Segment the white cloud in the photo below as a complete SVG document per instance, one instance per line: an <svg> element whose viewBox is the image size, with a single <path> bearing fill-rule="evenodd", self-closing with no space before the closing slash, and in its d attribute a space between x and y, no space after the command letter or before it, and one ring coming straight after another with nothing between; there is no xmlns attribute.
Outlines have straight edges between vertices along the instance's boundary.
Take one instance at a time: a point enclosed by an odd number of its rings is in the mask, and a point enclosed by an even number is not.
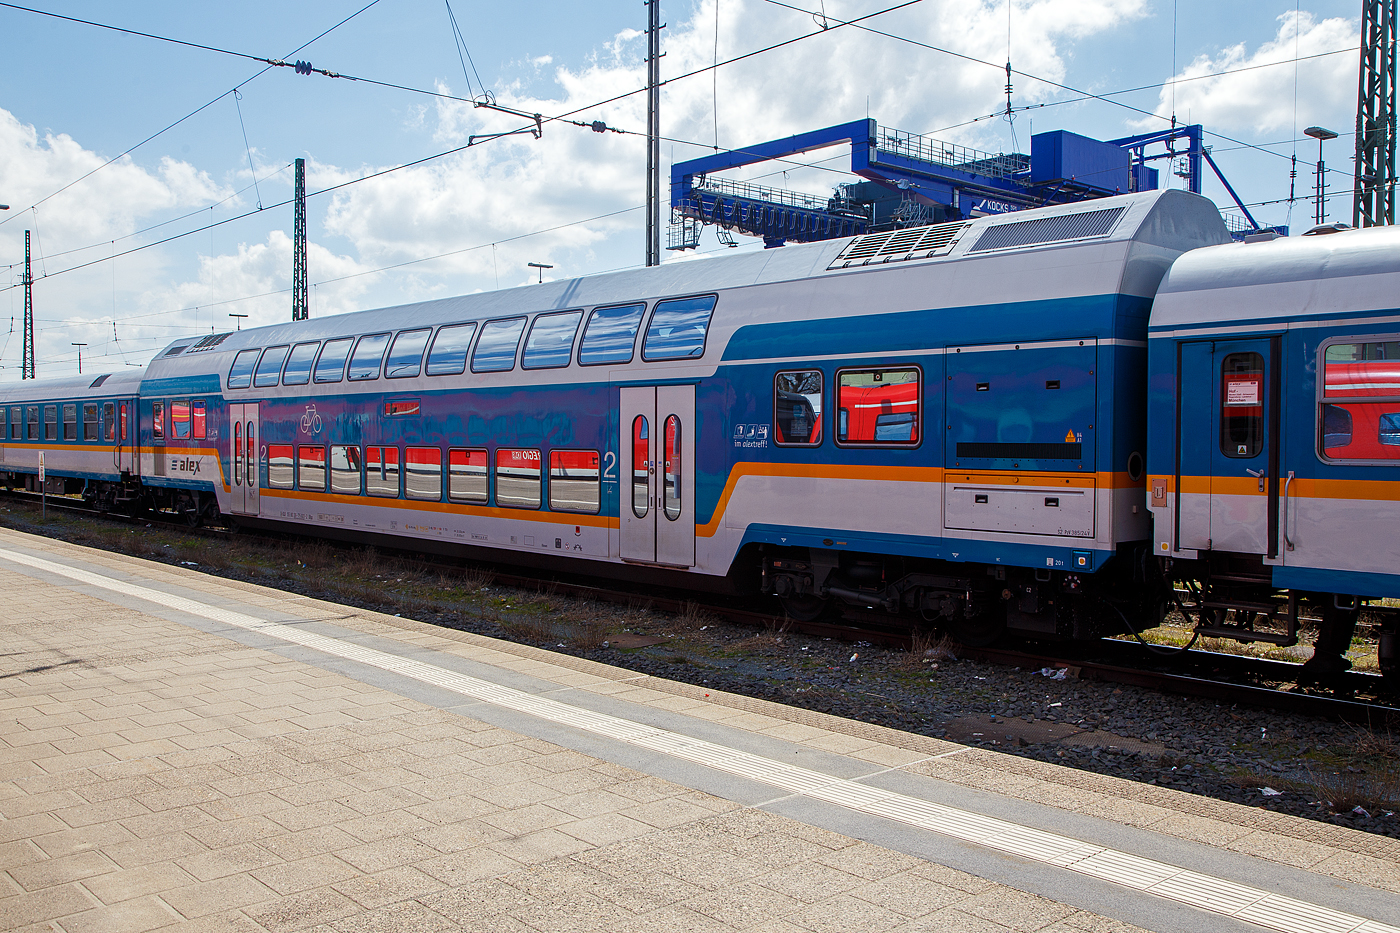
<svg viewBox="0 0 1400 933"><path fill-rule="evenodd" d="M1354 112L1357 83L1357 48L1359 32L1358 21L1338 17L1318 20L1308 11L1290 11L1278 17L1277 35L1251 52L1243 42L1220 50L1215 56L1199 56L1175 76L1175 111L1185 122L1202 123L1221 132L1277 133L1321 121L1335 121L1338 114ZM1206 79L1200 77L1282 62L1343 49L1350 51L1302 62L1297 67L1296 115L1293 89L1294 69L1289 63ZM1173 87L1163 87L1155 113L1160 117L1170 117L1173 104ZM1161 127L1161 120L1144 120L1141 125L1152 128ZM1346 126L1332 128L1345 131Z"/></svg>

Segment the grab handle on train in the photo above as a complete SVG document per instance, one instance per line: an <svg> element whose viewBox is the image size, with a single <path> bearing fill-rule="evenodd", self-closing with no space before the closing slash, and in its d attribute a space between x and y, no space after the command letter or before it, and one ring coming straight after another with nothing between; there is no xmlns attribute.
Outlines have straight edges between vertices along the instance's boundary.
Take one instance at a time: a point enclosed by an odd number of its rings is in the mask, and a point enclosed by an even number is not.
<svg viewBox="0 0 1400 933"><path fill-rule="evenodd" d="M1293 543L1288 536L1288 496L1289 488L1295 476L1294 471L1289 471L1284 485L1282 499L1282 511L1283 519L1282 526L1284 542L1288 551L1292 552L1295 548Z"/></svg>

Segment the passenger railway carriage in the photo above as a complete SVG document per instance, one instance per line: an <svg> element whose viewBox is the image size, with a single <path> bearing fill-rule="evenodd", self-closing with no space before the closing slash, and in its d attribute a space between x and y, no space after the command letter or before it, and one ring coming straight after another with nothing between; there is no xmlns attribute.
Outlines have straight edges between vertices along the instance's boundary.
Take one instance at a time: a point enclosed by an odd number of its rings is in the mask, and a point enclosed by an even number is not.
<svg viewBox="0 0 1400 933"><path fill-rule="evenodd" d="M1206 626L1246 638L1264 615L1295 624L1299 592L1345 622L1360 597L1400 596L1388 506L1398 479L1383 453L1400 434L1383 394L1400 328L1385 309L1395 251L1390 234L1368 231L1269 244L1232 244L1212 203L1179 191L1163 191L409 305L177 341L117 389L139 415L139 435L124 449L98 414L95 432L27 434L30 408L101 408L109 397L98 383L8 385L0 394L13 414L2 467L13 482L31 475L39 447L100 505L137 501L229 521L695 587L775 593L796 618L850 605L935 621L971 642L1003 633L1081 638L1121 628L1165 601L1159 565L1200 589L1190 606Z"/></svg>

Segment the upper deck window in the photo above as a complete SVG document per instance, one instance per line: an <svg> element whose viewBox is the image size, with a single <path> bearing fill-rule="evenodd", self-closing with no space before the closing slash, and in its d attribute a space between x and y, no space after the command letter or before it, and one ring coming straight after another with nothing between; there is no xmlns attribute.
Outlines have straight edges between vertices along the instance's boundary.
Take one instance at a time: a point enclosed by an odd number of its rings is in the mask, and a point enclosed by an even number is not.
<svg viewBox="0 0 1400 933"><path fill-rule="evenodd" d="M643 359L649 361L677 360L699 358L704 352L707 330L716 301L716 295L659 301L649 324L643 347Z"/></svg>
<svg viewBox="0 0 1400 933"><path fill-rule="evenodd" d="M315 383L337 383L343 380L345 365L355 338L339 338L325 342L315 366L313 378Z"/></svg>
<svg viewBox="0 0 1400 933"><path fill-rule="evenodd" d="M69 441L77 440L77 404L65 404L63 407L63 417L64 421L63 434L63 439Z"/></svg>
<svg viewBox="0 0 1400 933"><path fill-rule="evenodd" d="M314 359L320 342L307 342L297 344L292 348L282 373L282 385L303 385L308 384Z"/></svg>
<svg viewBox="0 0 1400 933"><path fill-rule="evenodd" d="M596 308L590 314L579 349L579 363L585 365L627 363L632 361L636 335L646 307L644 303Z"/></svg>
<svg viewBox="0 0 1400 933"><path fill-rule="evenodd" d="M532 324L522 360L522 367L526 369L559 368L569 365L575 335L582 317L582 310L576 310L538 315Z"/></svg>
<svg viewBox="0 0 1400 933"><path fill-rule="evenodd" d="M250 387L254 369L261 353L260 349L245 349L237 353L230 369L227 379L227 385L228 389L246 388Z"/></svg>
<svg viewBox="0 0 1400 933"><path fill-rule="evenodd" d="M278 385L282 366L289 352L289 346L283 345L266 348L258 365L253 382L254 387L272 387Z"/></svg>
<svg viewBox="0 0 1400 933"><path fill-rule="evenodd" d="M421 370L423 354L432 328L425 328L408 331L402 331L395 337L385 368L386 378L409 378L418 376Z"/></svg>
<svg viewBox="0 0 1400 933"><path fill-rule="evenodd" d="M1318 430L1321 453L1326 459L1354 461L1400 461L1400 337L1387 335L1360 339L1352 338L1327 344L1322 351L1322 383L1319 403Z"/></svg>
<svg viewBox="0 0 1400 933"><path fill-rule="evenodd" d="M476 327L476 323L463 323L443 327L439 329L430 349L426 369L427 375L432 376L461 374L465 372L467 355Z"/></svg>
<svg viewBox="0 0 1400 933"><path fill-rule="evenodd" d="M190 438L191 421L189 400L178 399L171 402L171 417L173 436L178 439L186 439Z"/></svg>
<svg viewBox="0 0 1400 933"><path fill-rule="evenodd" d="M347 377L349 381L364 381L378 378L390 335L385 333L364 336L360 338L350 362Z"/></svg>
<svg viewBox="0 0 1400 933"><path fill-rule="evenodd" d="M488 322L483 326L481 336L472 357L472 371L476 373L508 371L514 368L516 355L527 318L519 317Z"/></svg>

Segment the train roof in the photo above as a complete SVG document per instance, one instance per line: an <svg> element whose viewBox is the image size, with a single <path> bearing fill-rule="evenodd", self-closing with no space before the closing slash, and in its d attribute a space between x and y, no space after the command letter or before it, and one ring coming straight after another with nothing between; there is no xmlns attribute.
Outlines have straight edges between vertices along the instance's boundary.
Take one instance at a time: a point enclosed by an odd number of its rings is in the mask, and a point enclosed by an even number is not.
<svg viewBox="0 0 1400 933"><path fill-rule="evenodd" d="M1196 250L1177 259L1162 282L1152 310L1151 327L1157 329L1253 321L1278 321L1366 311L1394 311L1400 303L1400 227L1386 226L1280 238L1254 243L1233 243Z"/></svg>
<svg viewBox="0 0 1400 933"><path fill-rule="evenodd" d="M76 375L0 384L0 405L13 402L58 400L79 398L88 399L135 397L143 379L143 370L130 369L113 373Z"/></svg>
<svg viewBox="0 0 1400 933"><path fill-rule="evenodd" d="M237 350L467 321L481 321L553 310L575 309L794 282L815 283L823 279L934 265L975 263L970 275L949 269L946 282L910 290L925 307L1031 300L1062 295L1123 294L1151 297L1169 262L1183 251L1229 240L1217 208L1207 199L1172 188L918 228L715 257L394 306L174 341L151 362L146 377L153 381L225 374ZM721 320L735 309L721 302L716 317L706 357L746 320ZM774 311L791 319L792 308ZM853 305L845 314L863 313Z"/></svg>

